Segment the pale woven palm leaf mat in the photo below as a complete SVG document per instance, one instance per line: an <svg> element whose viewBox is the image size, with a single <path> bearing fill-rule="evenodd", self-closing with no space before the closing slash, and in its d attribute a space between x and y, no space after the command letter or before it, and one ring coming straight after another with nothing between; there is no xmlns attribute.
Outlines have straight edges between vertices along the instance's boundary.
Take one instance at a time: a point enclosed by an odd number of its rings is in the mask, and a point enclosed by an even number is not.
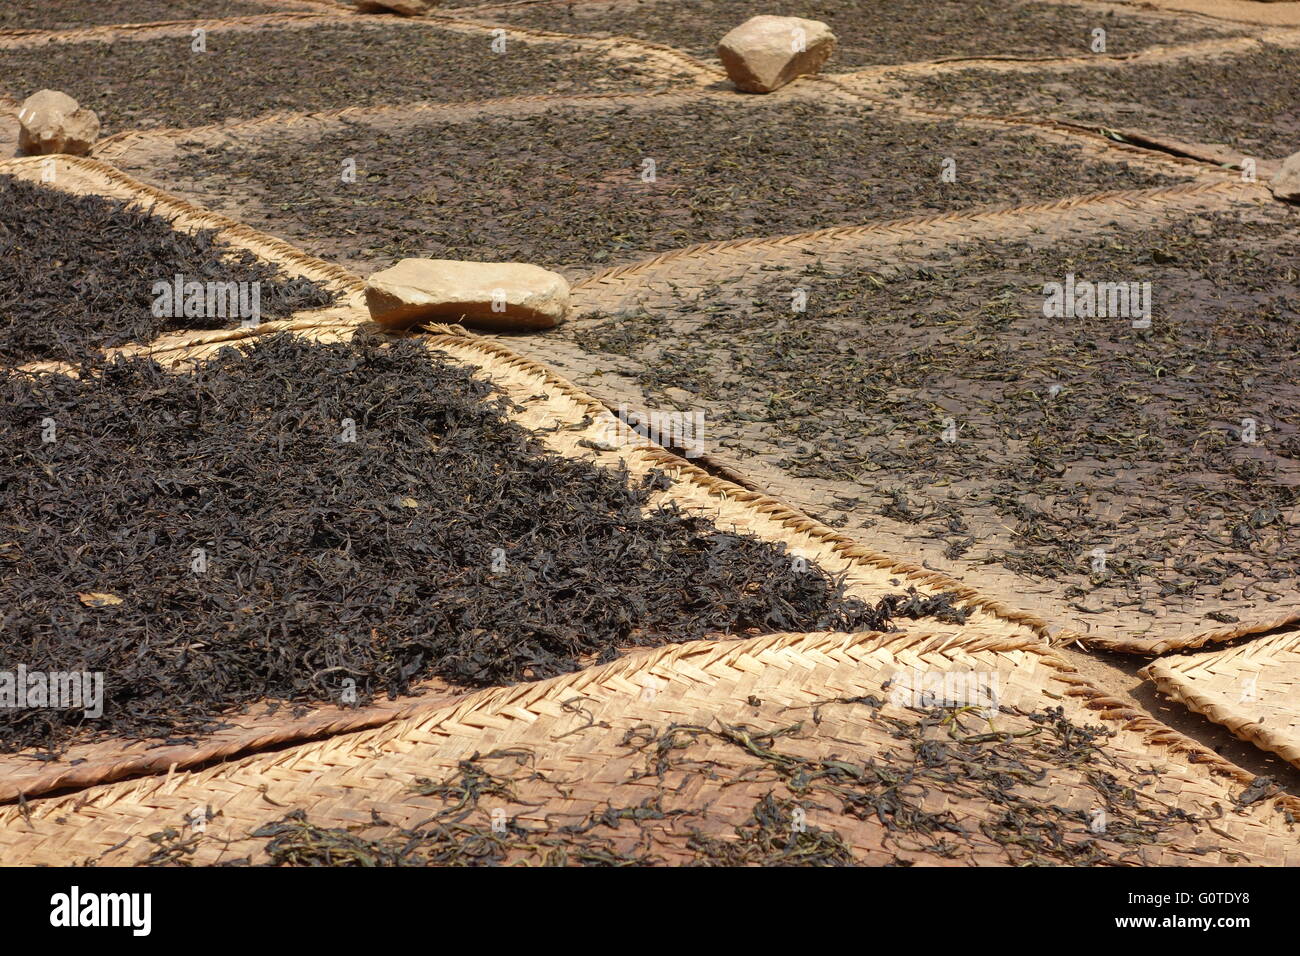
<svg viewBox="0 0 1300 956"><path fill-rule="evenodd" d="M1164 189L1093 195L1032 207L940 215L783 237L707 244L593 275L575 285L575 319L550 334L500 340L573 379L610 406L671 407L676 402L703 409L710 425L708 453L809 513L869 530L857 532L891 553L907 554L1059 625L1062 637L1107 650L1153 655L1276 629L1300 618L1295 569L1287 561L1226 546L1234 573L1184 592L1161 587L1152 576L1132 584L1109 577L1089 583L1086 541L1068 556L1078 567L1051 577L1016 570L1004 557L1025 546L1017 539L1017 518L991 507L983 490L1001 481L989 471L974 477L935 476L927 488L906 488L928 508L952 502L966 525L959 534L944 533L940 520L905 522L880 510L881 489L904 482L887 468L840 479L791 473L792 448L809 442L780 430L750 393L722 391L717 399L645 384L655 348L678 352L691 341L722 378L736 373L726 362L768 349L756 333L744 346L731 347L726 332L709 330L712 316L747 309L778 277L790 289L826 275L851 275L866 268L884 273L923 262L935 269L968 253L971 242L1022 242L1048 248L1078 235L1139 235L1150 224L1206 215L1285 217L1262 186L1216 176ZM1119 519L1107 544L1114 560L1151 560L1130 538L1145 534L1174 556L1206 529L1196 501L1168 484L1158 455L1114 475L1101 468L1093 485L1094 508L1107 518L1147 510L1143 520ZM943 379L935 388L893 389L921 406L944 401L932 418L936 433L940 415L949 414L981 438L953 446L1004 455L1024 436L1002 431L988 411L988 388L947 387ZM1012 355L1044 352L1027 363L1022 388L1046 395L1053 380L1070 389L1069 361L1038 345L1037 328L1027 320L1023 339L1008 347ZM918 440L916 423L907 422L885 440L863 427L861 441L885 452ZM639 351L618 352L624 330L635 333L639 315L664 318ZM1256 452L1278 469L1293 468L1280 442L1271 439ZM790 335L797 349L798 318L774 324L769 336ZM944 547L968 533L979 544L959 555ZM926 331L912 334L921 358L928 358ZM867 302L862 321L885 326ZM600 352L601 336L613 336L616 348ZM1193 381L1183 393L1197 399L1204 390ZM761 395L788 385L773 381ZM989 286L1004 281L990 269ZM1037 506L1028 490L1019 500ZM857 347L870 349L869 335Z"/></svg>
<svg viewBox="0 0 1300 956"><path fill-rule="evenodd" d="M476 693L455 703L379 728L197 771L110 785L0 811L0 842L6 862L28 864L285 862L351 864L407 862L969 864L1092 862L1122 864L1294 864L1300 861L1292 798L1269 795L1211 753L1157 723L1100 698L1038 642L967 628L899 636L830 634L776 635L743 641L670 646L548 681ZM962 711L941 704L978 701Z"/></svg>
<svg viewBox="0 0 1300 956"><path fill-rule="evenodd" d="M1192 655L1161 658L1144 668L1140 674L1155 683L1160 691L1194 711L1226 727L1237 736L1300 767L1300 631L1290 629L1274 635L1253 640L1231 648Z"/></svg>

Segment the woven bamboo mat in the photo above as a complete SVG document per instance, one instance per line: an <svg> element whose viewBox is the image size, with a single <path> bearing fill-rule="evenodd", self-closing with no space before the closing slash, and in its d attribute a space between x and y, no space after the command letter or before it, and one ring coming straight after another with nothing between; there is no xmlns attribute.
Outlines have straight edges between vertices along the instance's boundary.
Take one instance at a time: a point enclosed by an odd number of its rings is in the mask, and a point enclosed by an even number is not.
<svg viewBox="0 0 1300 956"><path fill-rule="evenodd" d="M439 822L451 845L502 846L506 862L606 862L614 852L649 862L681 863L757 847L761 856L833 848L835 861L865 864L992 865L1035 861L1031 848L1037 834L1059 834L1059 845L1092 849L1090 860L1126 865L1294 865L1300 862L1293 797L1257 796L1248 777L1182 736L1101 696L1036 641L989 634L978 628L906 635L794 634L666 647L540 683L478 692L445 706L377 728L194 771L106 786L0 810L0 859L23 865L267 862L268 840L250 835L301 810L315 827L351 829L331 836L334 846ZM973 758L953 774L942 763L984 733L1050 735L1059 718L1093 730L1086 746L1076 730L1065 747L1047 741L997 785ZM913 696L919 674L979 682L997 696L988 720L939 711L921 726L928 703ZM911 767L907 783L887 783L872 768ZM997 750L1006 754L1021 739L1007 736Z"/></svg>
<svg viewBox="0 0 1300 956"><path fill-rule="evenodd" d="M254 329L237 328L199 332L171 332L152 342L137 343L107 350L108 354L132 354L155 347L213 341L235 341L250 335L310 328L319 324L356 323L369 321L364 305L364 282L346 270L306 254L279 239L137 181L106 164L94 159L62 155L18 158L0 162L0 173L77 195L92 195L121 200L164 218L179 231L215 230L219 240L238 250L245 250L279 267L287 276L314 279L339 295L339 304L322 309L305 310L283 320L270 321ZM24 367L32 372L68 370L57 363L33 363Z"/></svg>
<svg viewBox="0 0 1300 956"><path fill-rule="evenodd" d="M769 96L737 98L732 92L717 89L718 74L709 67L693 62L686 65L695 73L694 84L644 91L554 95L542 94L505 97L470 103L439 103L421 102L344 108L303 113L272 113L249 119L195 127L120 131L99 141L92 152L96 158L130 167L146 168L184 145L189 147L276 135L286 126L324 133L341 120L382 128L426 121L466 122L482 115L528 115L555 106L589 107L601 110L636 108L669 109L680 103L710 98L736 109L759 108L784 99L800 99L821 102L866 102L903 117L921 120L951 119L974 132L982 130L1010 130L1026 132L1054 142L1082 146L1084 158L1119 159L1135 167L1171 175L1210 176L1223 173L1200 161L1136 147L1079 125L1027 117L953 112L921 104L900 93L886 78L908 68L882 67L860 73L805 77ZM542 34L543 39L576 39L570 35ZM641 41L626 41L636 49L645 44ZM440 28L448 21L435 21Z"/></svg>
<svg viewBox="0 0 1300 956"><path fill-rule="evenodd" d="M1045 241L1147 227L1161 217L1274 210L1274 204L1261 185L1215 177L1205 182L1156 190L1083 197L1033 207L957 213L775 238L705 244L592 275L574 285L574 320L543 336L509 339L509 345L568 376L609 406L654 407L662 403L646 393L637 378L645 370L640 358L586 350L577 343L603 320L590 314L631 315L640 311L672 315L713 287L727 290L723 301L743 306L755 288L786 269L792 284L814 262L820 274L849 272L868 263L877 270L925 260L946 261L954 248L977 239ZM805 511L855 525L869 519L872 528L856 534L883 552L901 555L953 575L982 591L1063 626L1059 638L1106 650L1153 655L1272 629L1300 610L1295 593L1270 587L1228 601L1203 595L1181 601L1153 594L1138 600L1144 611L1134 614L1134 595L1117 596L1113 607L1093 601L1082 607L1066 593L1066 583L1031 579L988 561L980 551L956 559L944 554L944 542L928 532L882 516L856 502L864 489L854 482L795 477L784 464L789 444L726 405L687 395L683 400L703 409L713 426L708 449L750 476L756 484ZM999 540L1008 531L1004 517L963 508L963 516L977 540ZM1207 614L1231 615L1236 624L1205 627Z"/></svg>
<svg viewBox="0 0 1300 956"><path fill-rule="evenodd" d="M1295 615L1283 632L1245 642L1230 648L1192 655L1161 657L1139 672L1163 693L1205 717L1228 728L1233 734L1300 767L1300 629L1300 615Z"/></svg>
<svg viewBox="0 0 1300 956"><path fill-rule="evenodd" d="M829 513L833 500L852 489L793 478L763 456L716 454L700 460L712 473L637 438L611 451L580 444L606 435L613 420L601 402L642 404L640 393L552 336L509 340L509 345L472 336L459 327L434 326L425 340L430 346L477 367L523 406L519 420L542 429L552 448L606 465L624 462L635 475L659 467L678 479L669 496L722 525L786 543L792 551L845 574L851 592L862 596L896 592L904 584L926 593L956 591L975 610L965 628L899 635L783 635L638 652L604 667L556 680L467 694L436 682L422 696L355 709L252 710L203 740L159 747L144 742L106 741L73 747L63 761L0 758L0 802L38 798L0 811L5 862L73 862L103 856L108 864L142 858L164 826L184 827L196 806L219 811L193 849L200 863L264 852L248 831L286 813L286 808L319 804L319 824L367 824L372 810L409 825L440 805L410 796L416 777L441 777L458 769L459 761L492 748L531 748L550 782L520 782L509 810L529 827L551 826L555 814L574 822L614 806L679 796L693 815L670 818L655 851L671 862L693 859L676 823L693 819L709 836L735 837L770 781L761 786L739 765L734 743L702 736L689 755L725 768L716 779L628 780L646 754L628 754L623 734L641 724L746 722L770 732L798 719L812 725L788 742L809 759L835 753L862 761L898 744L863 714L860 704L819 708L820 724L808 721L815 701L881 691L886 675L901 665L948 669L955 666L999 675L1004 701L1026 709L1062 705L1080 724L1089 715L1118 731L1119 777L1148 805L1210 818L1146 846L1122 861L1148 863L1299 863L1296 838L1279 809L1295 813L1295 800L1259 801L1241 809L1235 802L1252 781L1221 759L1140 713L1105 698L1044 651L1044 639L1087 639L1091 646L1149 654L1252 635L1300 621L1300 607L1285 602L1233 610L1237 624L1209 630L1191 627L1206 608L1163 607L1155 620L1130 614L1076 617L1050 587L937 558L884 520L871 529L868 547L807 515ZM666 299L665 282L699 289L718 281L824 256L835 268L890 247L935 248L969 235L1097 228L1101 222L1142 219L1158 211L1266 201L1263 191L1211 167L1221 159L1152 142L1162 155L1042 117L969 116L902 100L875 70L800 81L776 95L866 102L914 117L946 117L972 130L1014 129L1081 145L1087 153L1196 179L1186 186L1130 194L1097 194L1011 210L984 210L799 235L708 244L592 275L574 288L579 309ZM53 161L56 187L154 203L178 228L219 228L223 239L301 275L339 287L347 304L249 330L181 333L127 351L146 352L177 367L226 347L284 330L321 341L345 340L366 325L360 279L231 219L155 190L96 160L34 158L0 163L0 171L37 179ZM193 146L207 137L280 135L286 126L302 129L356 120L382 125L428 111L459 110L468 118L544 108L555 96L516 97L486 104L351 107L317 114L280 114L196 130L127 131L98 144L95 157L147 167L160 153ZM229 30L308 28L348 20L483 33L491 12L472 7L443 11L418 21L361 16L331 2L278 0L284 14L53 32L0 34L0 47L181 36L197 26ZM967 837L950 860L832 811L808 807L808 823L839 832L860 862L1010 862L1006 850L987 836L996 809L955 792L926 797L925 810L961 819ZM714 66L650 41L582 36L510 27L511 36L553 42L611 58L641 58L663 73L686 71L698 87L722 77ZM1035 795L1041 805L1068 807L1086 821L1099 795L1080 774L1056 767ZM1280 26L1300 25L1300 4L1215 0L1209 13ZM1125 62L1229 53L1255 41L1223 39L1129 56ZM667 106L678 93L600 94L568 98L619 109ZM720 479L728 462L757 480L747 489ZM580 383L582 390L517 353L526 352ZM494 758L498 772L519 768L515 756ZM1160 0L1160 6L1205 6L1203 0ZM961 68L962 64L919 64L915 70ZM1122 852L1118 841L1105 849L1112 859ZM1070 69L1078 58L1050 58ZM229 206L232 216L246 216L240 203ZM75 798L53 796L59 790L77 790ZM1277 12L1252 20L1258 7Z"/></svg>
<svg viewBox="0 0 1300 956"><path fill-rule="evenodd" d="M950 577L864 547L771 498L718 479L633 432L610 451L603 450L618 422L602 405L542 367L456 327L440 326L424 338L429 347L478 368L523 409L512 416L525 427L544 430L540 438L559 454L587 458L604 467L626 466L635 478L657 468L675 478L675 485L654 500L672 499L685 511L709 516L719 527L753 534L768 541L785 543L791 553L817 562L829 572L844 575L847 593L876 600L910 585L923 594L953 593L970 612L969 623L990 633L1042 641L1050 631L1046 621L985 596ZM296 709L263 707L233 719L231 727L207 738L160 748L150 743L110 740L78 745L60 762L48 763L28 753L0 757L0 802L121 778L192 766L266 747L382 723L458 692L433 680L422 686L425 695L354 711L329 705ZM282 330L320 342L349 340L362 327L355 318L263 326L256 329L202 333L135 350L173 369Z"/></svg>
<svg viewBox="0 0 1300 956"><path fill-rule="evenodd" d="M294 241L361 273L377 264L356 250L357 242L322 230L281 207L261 187L217 170L176 170L176 163L197 149L216 148L249 155L291 136L305 154L312 154L318 141L346 133L361 156L382 154L384 138L436 126L444 137L443 124L482 123L485 117L507 119L562 111L563 122L595 127L631 113L663 114L686 105L719 106L735 112L737 131L745 129L746 115L752 111L756 122L770 123L771 111L805 103L853 108L862 102L860 95L829 80L808 80L764 97L738 97L733 93L703 88L677 89L630 94L513 97L470 104L424 104L408 107L361 107L184 130L136 131L109 138L96 146L95 157L113 163L142 180L154 182L206 206L224 210L271 231L291 231ZM1118 172L1130 170L1205 183L1234 182L1233 174L1204 164L1122 144L1093 133L1014 119L980 118L953 124L954 143L962 136L1031 137L1078 151L1071 161L1105 164ZM617 248L612 254L629 269L684 254L695 256L699 249L676 250L643 261L663 240L650 235L638 248ZM868 223L825 230L836 235L859 229L889 228L893 223L871 219L882 214L868 205L847 207L828 221ZM953 229L990 211L1012 221L1019 210L985 207L978 211L962 208L932 218L950 222ZM1109 192L1070 197L1042 204L1047 210L1106 201ZM575 279L591 272L583 263L543 263ZM752 237L753 226L737 226L737 249L771 240ZM934 117L890 107L904 121L934 126ZM864 179L889 176L888 170L865 170ZM501 209L513 202L508 189L501 187ZM502 138L503 156L519 147ZM785 236L773 236L782 243L797 241ZM989 196L984 203L996 204L999 197ZM797 176L790 168L781 175Z"/></svg>
<svg viewBox="0 0 1300 956"><path fill-rule="evenodd" d="M1230 70L1234 61L1268 50L1300 51L1300 29L1261 29L1244 36L1218 38L1118 54L1032 58L976 57L870 68L830 78L872 102L889 103L930 116L997 118L1110 137L1115 133L1140 146L1198 159L1210 165L1236 165L1243 151L1224 145L1213 124L1221 115L1232 115L1234 91L1223 90L1220 100L1188 89L1159 103L1145 104L1141 90L1076 95L1076 102L1057 103L1047 90L1062 92L1074 86L1072 81L1140 75L1137 71L1154 66L1191 67L1210 64ZM977 79L987 76L1030 77L1037 84L1026 87L1011 116L999 115L1007 107L995 78L967 88L960 85L963 74L974 72ZM1293 144L1276 155L1254 155L1262 177L1272 173L1297 145ZM915 81L947 78L957 85L955 93L912 88ZM1070 118L1076 107L1082 110L1084 119ZM1163 130L1170 123L1180 132L1177 136ZM1276 123L1289 122L1284 112L1274 117Z"/></svg>

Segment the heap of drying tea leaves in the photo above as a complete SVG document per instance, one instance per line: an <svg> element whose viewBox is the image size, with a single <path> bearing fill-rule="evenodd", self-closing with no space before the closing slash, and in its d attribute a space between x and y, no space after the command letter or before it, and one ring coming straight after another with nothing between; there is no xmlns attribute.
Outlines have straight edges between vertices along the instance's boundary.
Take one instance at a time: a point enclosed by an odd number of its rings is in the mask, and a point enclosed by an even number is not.
<svg viewBox="0 0 1300 956"><path fill-rule="evenodd" d="M312 280L288 277L273 265L217 240L215 230L182 233L148 210L98 196L80 196L0 174L0 363L13 364L44 360L79 361L91 349L146 342L163 333L180 329L208 329L239 325L241 318L228 315L176 317L158 308L157 282L173 283L179 274L185 283L246 283L246 293L257 283L257 303L262 319L282 318L300 310L329 306L335 295Z"/></svg>
<svg viewBox="0 0 1300 956"><path fill-rule="evenodd" d="M550 677L637 645L778 631L889 629L891 616L963 616L943 597L919 601L888 595L875 608L844 595L842 584L814 565L805 574L785 549L664 507L645 510L652 493L671 482L660 472L641 480L548 452L506 416L506 404L465 367L431 354L416 342L313 345L293 338L267 337L244 353L230 348L178 375L144 358L87 361L77 377L4 373L0 389L0 661L42 671L103 672L106 713L85 728L129 736L200 733L233 707L267 698L300 701L403 694L425 676L476 686ZM58 744L82 722L79 714L45 709L0 711L0 739L6 749Z"/></svg>

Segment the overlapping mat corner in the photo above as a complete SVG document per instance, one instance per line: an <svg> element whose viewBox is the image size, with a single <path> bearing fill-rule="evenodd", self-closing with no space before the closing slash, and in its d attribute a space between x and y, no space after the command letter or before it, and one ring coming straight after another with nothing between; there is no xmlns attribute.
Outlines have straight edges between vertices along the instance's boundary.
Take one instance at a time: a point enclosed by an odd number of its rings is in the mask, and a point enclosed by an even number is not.
<svg viewBox="0 0 1300 956"><path fill-rule="evenodd" d="M1275 632L1224 648L1200 653L1159 657L1139 672L1163 694L1209 720L1228 728L1234 735L1300 768L1300 615L1295 615Z"/></svg>

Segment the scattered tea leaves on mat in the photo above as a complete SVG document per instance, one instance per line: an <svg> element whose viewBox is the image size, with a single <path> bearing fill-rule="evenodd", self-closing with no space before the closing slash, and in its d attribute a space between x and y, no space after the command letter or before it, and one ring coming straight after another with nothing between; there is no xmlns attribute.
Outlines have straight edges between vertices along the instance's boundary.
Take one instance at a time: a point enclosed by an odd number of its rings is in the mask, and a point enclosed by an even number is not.
<svg viewBox="0 0 1300 956"><path fill-rule="evenodd" d="M471 121L425 116L400 125L342 121L325 127L249 132L208 146L199 141L138 173L182 184L185 195L297 242L317 255L373 266L406 256L531 262L590 270L701 242L778 235L903 216L953 212L983 205L1033 203L1094 191L1173 185L1186 177L1084 153L1082 146L1051 141L1023 133L900 118L878 109L822 101L709 98L677 101L658 100L625 106L562 106L510 116L480 115ZM941 157L954 157L964 173L954 184L939 180ZM357 183L339 185L339 163L359 156ZM438 202L412 202L433 188ZM645 178L647 158L654 162L653 182Z"/></svg>

